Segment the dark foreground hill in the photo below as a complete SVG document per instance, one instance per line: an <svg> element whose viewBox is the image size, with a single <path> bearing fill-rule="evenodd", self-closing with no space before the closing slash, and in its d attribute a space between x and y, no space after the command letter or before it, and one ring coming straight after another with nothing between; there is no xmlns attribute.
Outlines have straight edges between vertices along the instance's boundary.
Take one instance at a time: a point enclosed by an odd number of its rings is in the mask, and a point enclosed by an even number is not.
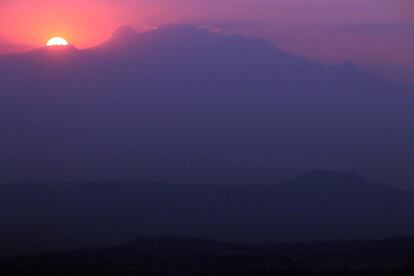
<svg viewBox="0 0 414 276"><path fill-rule="evenodd" d="M59 254L20 257L14 258L0 258L0 275L5 276L15 275L46 276L51 275L55 276L110 275L124 276L129 275L178 275L198 275L258 275L358 275L362 276L371 275L414 275L414 240L409 238L397 238L382 240L338 242L286 243L250 243L218 242L210 240L204 240L169 238L152 239L139 239L121 246L108 248L77 251Z"/></svg>
<svg viewBox="0 0 414 276"><path fill-rule="evenodd" d="M259 39L214 33L188 26L172 26L141 34L128 27L121 28L106 42L92 49L80 50L74 47L37 49L25 54L0 57L0 180L19 181L124 181L149 180L163 182L218 184L272 184L316 168L354 171L372 179L387 183L409 187L414 181L414 97L412 92L371 76L351 64L328 66L288 54Z"/></svg>
<svg viewBox="0 0 414 276"><path fill-rule="evenodd" d="M414 234L414 193L402 191L380 184L368 181L352 173L314 171L289 182L271 186L253 186L189 185L146 183L64 183L8 185L0 185L0 216L1 220L0 235L2 242L0 249L0 255L23 254L80 248L87 246L97 246L121 243L139 236L178 236L208 238L222 240L267 241L357 239L378 238L400 234Z"/></svg>

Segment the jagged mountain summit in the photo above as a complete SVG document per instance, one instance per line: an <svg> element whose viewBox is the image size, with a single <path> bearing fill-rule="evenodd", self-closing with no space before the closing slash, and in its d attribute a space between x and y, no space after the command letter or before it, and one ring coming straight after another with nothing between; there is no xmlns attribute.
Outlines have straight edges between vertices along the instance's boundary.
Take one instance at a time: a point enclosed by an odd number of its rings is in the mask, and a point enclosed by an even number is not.
<svg viewBox="0 0 414 276"><path fill-rule="evenodd" d="M111 35L111 40L116 41L127 40L131 40L136 39L136 38L138 35L137 31L133 28L131 26L125 25L124 25L115 30L112 36Z"/></svg>
<svg viewBox="0 0 414 276"><path fill-rule="evenodd" d="M128 47L129 48L137 47L136 46L139 40L139 35L134 28L133 28L129 26L122 26L117 29L114 32L110 38L106 41L94 49L96 51L97 49L106 50L113 50L118 49L119 51L123 50L127 51Z"/></svg>
<svg viewBox="0 0 414 276"><path fill-rule="evenodd" d="M61 53L46 49L22 55L4 56L0 58L0 122L2 126L0 141L0 176L5 181L150 180L168 182L219 184L271 184L312 168L351 170L377 180L408 187L414 180L414 131L412 126L414 115L414 101L411 93L351 66L327 66L285 53L263 40L235 35L225 35L187 26L171 26L139 34L129 27L122 27L106 42L92 49L70 49Z"/></svg>

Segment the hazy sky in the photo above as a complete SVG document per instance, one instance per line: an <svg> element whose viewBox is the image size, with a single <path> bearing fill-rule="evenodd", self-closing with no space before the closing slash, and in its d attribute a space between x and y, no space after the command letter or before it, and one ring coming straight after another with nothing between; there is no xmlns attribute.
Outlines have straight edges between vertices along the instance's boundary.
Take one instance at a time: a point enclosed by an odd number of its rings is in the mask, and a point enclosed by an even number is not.
<svg viewBox="0 0 414 276"><path fill-rule="evenodd" d="M49 37L57 35L62 36L78 47L90 47L106 39L117 26L127 24L135 26L139 31L166 24L187 23L217 27L225 31L244 33L262 37L273 41L275 45L293 53L307 56L328 63L332 63L349 60L368 66L376 70L389 71L395 75L397 70L401 70L401 76L410 77L409 68L414 74L414 0L408 0L188 0L4 0L0 0L0 53L16 51L29 47L37 47L43 45Z"/></svg>

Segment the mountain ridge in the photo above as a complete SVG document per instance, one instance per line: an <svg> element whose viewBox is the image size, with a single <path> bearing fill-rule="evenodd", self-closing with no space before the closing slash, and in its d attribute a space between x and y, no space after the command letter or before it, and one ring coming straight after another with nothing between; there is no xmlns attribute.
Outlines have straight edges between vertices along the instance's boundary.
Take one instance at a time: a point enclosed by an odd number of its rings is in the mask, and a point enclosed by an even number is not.
<svg viewBox="0 0 414 276"><path fill-rule="evenodd" d="M263 40L208 32L194 27L169 27L137 35L137 44L105 48L100 47L76 51L76 58L57 54L50 58L23 56L10 56L0 61L0 83L4 88L0 96L2 104L0 123L5 127L0 142L2 153L0 171L3 179L9 181L60 181L107 180L118 179L122 181L146 179L163 182L192 183L196 182L230 184L272 184L313 168L351 170L373 180L409 187L414 179L410 164L414 163L412 120L413 116L414 97L403 95L405 91L359 71L339 70L284 53ZM133 32L127 27L125 33Z"/></svg>
<svg viewBox="0 0 414 276"><path fill-rule="evenodd" d="M138 236L174 236L232 241L279 241L349 240L354 239L375 239L389 236L414 234L414 223L411 218L414 211L414 192L409 192L368 181L354 182L345 174L319 171L317 177L308 178L305 183L302 177L276 185L225 186L219 185L201 185L195 182L191 185L171 184L131 183L115 182L109 183L27 184L0 185L0 201L3 207L0 211L4 226L0 230L0 236L14 237L4 241L0 251L0 255L18 254L22 252L32 252L36 249L42 252L82 248L93 244L97 246L123 243Z"/></svg>

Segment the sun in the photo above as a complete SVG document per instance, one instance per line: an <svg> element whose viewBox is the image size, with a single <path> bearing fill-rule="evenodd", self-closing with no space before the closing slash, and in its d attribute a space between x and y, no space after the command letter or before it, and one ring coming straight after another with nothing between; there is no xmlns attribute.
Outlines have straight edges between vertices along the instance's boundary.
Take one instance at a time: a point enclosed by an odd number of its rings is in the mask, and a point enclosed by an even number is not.
<svg viewBox="0 0 414 276"><path fill-rule="evenodd" d="M67 46L68 44L68 43L64 38L58 37L54 37L50 39L49 39L47 43L46 42L46 46Z"/></svg>

